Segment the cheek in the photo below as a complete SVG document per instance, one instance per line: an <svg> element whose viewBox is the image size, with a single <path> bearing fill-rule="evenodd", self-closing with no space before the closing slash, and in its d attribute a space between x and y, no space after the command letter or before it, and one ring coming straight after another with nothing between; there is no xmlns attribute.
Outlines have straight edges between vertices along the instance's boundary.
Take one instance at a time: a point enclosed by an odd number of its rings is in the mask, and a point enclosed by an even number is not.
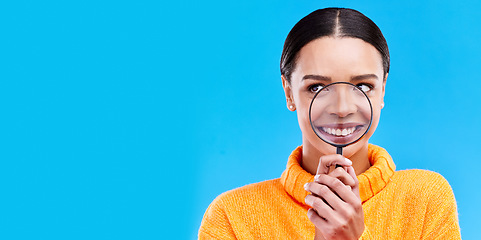
<svg viewBox="0 0 481 240"><path fill-rule="evenodd" d="M298 123L303 136L303 139L308 141L310 145L314 146L316 149L324 154L332 153L335 152L335 148L321 140L314 131L311 126L309 115L309 108L311 103L311 99L309 97L305 97L302 101L298 101L300 105L297 108L297 113ZM316 119L313 114L313 119Z"/></svg>
<svg viewBox="0 0 481 240"><path fill-rule="evenodd" d="M372 123L369 132L367 133L368 137L372 136L377 127L379 123L381 111L382 96L378 96L375 98L371 98L371 102L373 110Z"/></svg>
<svg viewBox="0 0 481 240"><path fill-rule="evenodd" d="M372 135L377 127L379 122L380 116L380 110L378 109L373 109L373 117L371 127L368 134L369 136L373 136Z"/></svg>
<svg viewBox="0 0 481 240"><path fill-rule="evenodd" d="M309 113L309 108L311 103L311 99L309 97L303 96L299 96L301 97L296 99L296 105L298 122L301 130L303 134L304 135L310 139L315 140L311 138L313 137L317 138L317 136L312 129L310 122ZM314 115L312 119L316 119Z"/></svg>
<svg viewBox="0 0 481 240"><path fill-rule="evenodd" d="M308 124L309 122L309 109L311 101L311 99L303 94L300 94L300 92L297 88L294 94L294 100L298 117L299 123L301 123L307 121Z"/></svg>
<svg viewBox="0 0 481 240"><path fill-rule="evenodd" d="M311 130L311 127L309 117L309 104L303 104L297 105L296 103L297 107L297 116L300 128L304 134L310 131L307 130Z"/></svg>

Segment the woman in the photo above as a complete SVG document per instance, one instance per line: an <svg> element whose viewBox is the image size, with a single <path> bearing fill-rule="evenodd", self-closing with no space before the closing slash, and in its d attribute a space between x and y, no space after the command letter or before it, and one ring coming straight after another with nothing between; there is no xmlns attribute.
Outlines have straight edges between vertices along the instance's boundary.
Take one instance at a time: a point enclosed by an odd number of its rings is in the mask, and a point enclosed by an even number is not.
<svg viewBox="0 0 481 240"><path fill-rule="evenodd" d="M395 171L395 165L385 149L367 143L378 125L381 110L384 106L385 86L389 71L390 59L387 44L380 30L369 18L352 9L328 8L313 12L299 21L287 35L281 59L281 77L289 111L296 111L303 138L302 146L294 150L288 160L287 167L280 178L249 185L224 193L215 199L206 211L199 232L199 239L433 239L460 239L456 205L453 193L447 181L437 173L421 170ZM350 82L369 95L373 111L371 128L361 140L344 148L343 156L336 154L335 148L319 139L312 129L309 120L309 105L316 92L332 82ZM338 107L334 114L341 118L350 115L349 108ZM331 134L337 134L345 129L335 129Z"/></svg>

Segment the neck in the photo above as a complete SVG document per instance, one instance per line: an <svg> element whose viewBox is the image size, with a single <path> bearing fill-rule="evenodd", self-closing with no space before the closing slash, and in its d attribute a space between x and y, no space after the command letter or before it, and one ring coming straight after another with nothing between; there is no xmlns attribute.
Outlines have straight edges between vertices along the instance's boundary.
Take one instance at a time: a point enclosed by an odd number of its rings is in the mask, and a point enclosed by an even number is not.
<svg viewBox="0 0 481 240"><path fill-rule="evenodd" d="M302 158L301 165L303 169L312 174L315 175L317 171L318 166L320 157L324 155L315 148L310 142L303 138L303 143ZM357 175L358 175L364 172L371 166L368 156L368 143L366 142L359 150L354 153L350 153L350 146L346 147L344 152L344 156L350 159L353 163L352 165ZM333 148L333 153L335 153L335 147L331 147Z"/></svg>

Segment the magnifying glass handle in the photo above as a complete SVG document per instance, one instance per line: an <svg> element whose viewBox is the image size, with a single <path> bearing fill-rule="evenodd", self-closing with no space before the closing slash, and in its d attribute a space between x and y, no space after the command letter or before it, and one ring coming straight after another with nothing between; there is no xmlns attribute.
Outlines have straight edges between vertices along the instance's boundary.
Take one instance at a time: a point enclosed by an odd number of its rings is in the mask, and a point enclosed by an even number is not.
<svg viewBox="0 0 481 240"><path fill-rule="evenodd" d="M343 150L342 147L337 147L336 153L342 155ZM336 168L341 167L343 167L341 165L337 164L336 163Z"/></svg>

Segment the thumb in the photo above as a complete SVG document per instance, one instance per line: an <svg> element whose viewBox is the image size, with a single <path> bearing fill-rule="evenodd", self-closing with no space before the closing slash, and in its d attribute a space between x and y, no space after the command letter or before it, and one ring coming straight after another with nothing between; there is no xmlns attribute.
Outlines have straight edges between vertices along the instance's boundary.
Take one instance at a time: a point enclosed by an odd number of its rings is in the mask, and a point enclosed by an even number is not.
<svg viewBox="0 0 481 240"><path fill-rule="evenodd" d="M343 166L344 167L350 167L353 163L348 159L338 154L334 154L332 155L327 155L323 156L320 158L317 170L317 175L322 174L328 174L330 166L339 165Z"/></svg>

